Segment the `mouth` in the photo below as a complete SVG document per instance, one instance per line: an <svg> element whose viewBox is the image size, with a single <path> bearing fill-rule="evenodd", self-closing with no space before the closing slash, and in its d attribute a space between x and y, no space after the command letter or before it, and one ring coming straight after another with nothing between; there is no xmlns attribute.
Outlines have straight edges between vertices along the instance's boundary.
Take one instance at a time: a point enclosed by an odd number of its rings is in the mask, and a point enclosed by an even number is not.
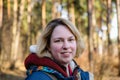
<svg viewBox="0 0 120 80"><path fill-rule="evenodd" d="M69 56L73 53L71 52L62 52L61 55L65 58L71 57Z"/></svg>
<svg viewBox="0 0 120 80"><path fill-rule="evenodd" d="M61 52L61 54L71 54L73 52Z"/></svg>

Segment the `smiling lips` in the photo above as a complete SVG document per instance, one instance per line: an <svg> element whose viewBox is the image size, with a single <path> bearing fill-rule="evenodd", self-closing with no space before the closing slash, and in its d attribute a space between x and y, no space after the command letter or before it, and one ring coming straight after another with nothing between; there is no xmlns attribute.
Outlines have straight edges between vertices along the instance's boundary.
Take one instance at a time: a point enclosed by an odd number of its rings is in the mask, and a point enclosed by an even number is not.
<svg viewBox="0 0 120 80"><path fill-rule="evenodd" d="M61 54L66 54L73 53L71 51L62 51Z"/></svg>
<svg viewBox="0 0 120 80"><path fill-rule="evenodd" d="M61 54L65 57L69 57L72 52L61 52Z"/></svg>

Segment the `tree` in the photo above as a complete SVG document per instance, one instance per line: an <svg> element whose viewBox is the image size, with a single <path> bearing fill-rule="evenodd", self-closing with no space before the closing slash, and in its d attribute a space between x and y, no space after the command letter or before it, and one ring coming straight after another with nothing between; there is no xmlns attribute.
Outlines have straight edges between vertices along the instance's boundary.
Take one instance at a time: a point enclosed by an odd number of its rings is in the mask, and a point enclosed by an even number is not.
<svg viewBox="0 0 120 80"><path fill-rule="evenodd" d="M14 7L13 12L13 21L12 34L12 40L11 53L11 65L12 63L11 68L12 69L16 66L14 65L17 58L18 48L20 35L20 27L18 27L17 23L18 25L18 19L17 21L18 15L17 16L18 8L18 1L16 0L14 0L14 5L13 9Z"/></svg>
<svg viewBox="0 0 120 80"><path fill-rule="evenodd" d="M93 33L93 16L92 18L93 14L93 0L87 0L88 5L87 3L88 7L88 44L89 58L89 66L91 71L93 71L93 59L92 61L93 55L92 57L93 49L93 35L92 37Z"/></svg>
<svg viewBox="0 0 120 80"><path fill-rule="evenodd" d="M43 30L46 24L46 1L44 0L42 0L42 26Z"/></svg>
<svg viewBox="0 0 120 80"><path fill-rule="evenodd" d="M109 50L111 50L111 46L112 42L111 44L110 34L111 22L111 14L112 10L111 5L111 0L107 0L107 34L108 38L107 36L108 40L107 38L108 42L108 54L111 55L111 51Z"/></svg>
<svg viewBox="0 0 120 80"><path fill-rule="evenodd" d="M0 30L2 26L3 14L3 0L0 0Z"/></svg>
<svg viewBox="0 0 120 80"><path fill-rule="evenodd" d="M119 68L120 64L120 0L116 0L117 11L117 15L118 27L118 39L117 37L118 43L118 50L119 62L119 66L118 67L119 71L118 75L120 76L120 66Z"/></svg>
<svg viewBox="0 0 120 80"><path fill-rule="evenodd" d="M56 0L52 0L52 5L53 3L52 8L52 18L53 20L56 16L56 9L55 4Z"/></svg>
<svg viewBox="0 0 120 80"><path fill-rule="evenodd" d="M53 3L52 8L52 19L57 18L59 18L61 15L61 11L60 11L62 4L62 0L57 0L59 1L53 0L52 1L52 5Z"/></svg>
<svg viewBox="0 0 120 80"><path fill-rule="evenodd" d="M31 33L30 35L31 29L31 23L32 17L31 16L32 8L33 4L32 6L32 1L31 0L27 0L27 5L28 3L27 8L27 15L28 13L27 18L27 32L26 30L27 34L26 37L27 35L27 46L30 46L31 42Z"/></svg>
<svg viewBox="0 0 120 80"><path fill-rule="evenodd" d="M10 19L11 11L11 7L10 0L7 0L7 11L8 19Z"/></svg>
<svg viewBox="0 0 120 80"><path fill-rule="evenodd" d="M1 64L2 59L1 61L2 54L1 56L2 53L1 51L2 49L2 26L3 14L3 0L0 0L0 66ZM1 69L0 68L0 70L1 70Z"/></svg>

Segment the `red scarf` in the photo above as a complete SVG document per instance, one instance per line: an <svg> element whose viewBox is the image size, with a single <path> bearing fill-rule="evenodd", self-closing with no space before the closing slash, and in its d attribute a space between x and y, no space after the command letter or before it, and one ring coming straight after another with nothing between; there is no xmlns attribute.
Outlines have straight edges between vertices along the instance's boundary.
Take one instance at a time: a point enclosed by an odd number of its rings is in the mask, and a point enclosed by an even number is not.
<svg viewBox="0 0 120 80"><path fill-rule="evenodd" d="M33 65L38 66L47 66L56 70L61 73L66 77L68 77L68 76L65 70L64 70L56 63L51 59L47 57L45 57L41 58L36 55L36 54L33 53L31 54L26 58L24 63L26 68L27 69L31 68L29 67ZM70 75L72 75L72 71L70 67L70 65L68 65L68 67Z"/></svg>

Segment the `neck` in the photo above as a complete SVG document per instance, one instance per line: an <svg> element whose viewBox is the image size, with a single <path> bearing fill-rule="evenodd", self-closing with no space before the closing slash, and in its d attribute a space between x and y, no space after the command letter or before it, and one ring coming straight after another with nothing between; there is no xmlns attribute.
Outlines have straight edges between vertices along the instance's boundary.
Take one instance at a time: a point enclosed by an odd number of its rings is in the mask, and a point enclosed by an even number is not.
<svg viewBox="0 0 120 80"><path fill-rule="evenodd" d="M63 66L67 68L69 64L63 64Z"/></svg>

